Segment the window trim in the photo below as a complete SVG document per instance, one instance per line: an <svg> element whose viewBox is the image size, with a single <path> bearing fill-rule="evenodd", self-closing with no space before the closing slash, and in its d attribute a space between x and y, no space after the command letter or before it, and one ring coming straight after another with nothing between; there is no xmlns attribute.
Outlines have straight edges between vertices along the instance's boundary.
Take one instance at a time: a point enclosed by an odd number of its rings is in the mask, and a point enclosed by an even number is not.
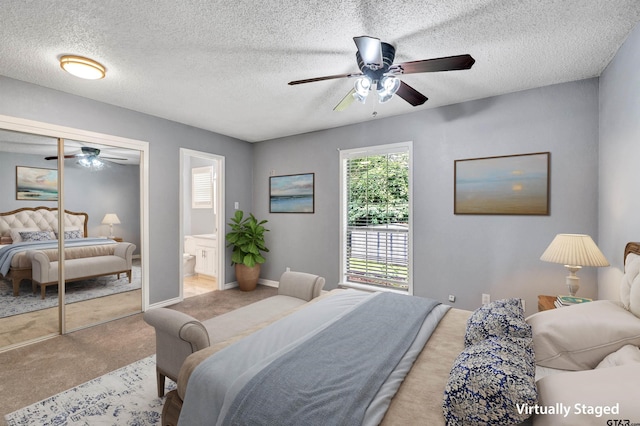
<svg viewBox="0 0 640 426"><path fill-rule="evenodd" d="M413 295L413 190L413 141L402 142L349 149L343 149L339 150L340 171L340 186L339 190L340 204L340 219L339 234L340 248L339 253L340 259L339 282L339 287L347 287L361 289L371 291L384 291L402 294ZM408 262L408 286L407 290L402 290L371 285L348 282L345 278L347 268L346 249L347 221L347 172L346 168L347 160L353 159L365 156L389 154L401 151L407 151L409 156L408 164L409 170L408 176L409 180L408 197L409 223Z"/></svg>

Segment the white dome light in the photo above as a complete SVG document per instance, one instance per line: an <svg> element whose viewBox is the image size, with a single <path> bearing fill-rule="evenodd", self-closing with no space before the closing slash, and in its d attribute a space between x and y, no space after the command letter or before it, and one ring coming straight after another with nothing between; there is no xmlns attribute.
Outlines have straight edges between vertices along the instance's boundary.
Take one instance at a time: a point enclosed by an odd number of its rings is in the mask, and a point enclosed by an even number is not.
<svg viewBox="0 0 640 426"><path fill-rule="evenodd" d="M105 77L106 73L105 67L99 63L90 59L78 56L68 55L60 57L60 65L62 69L77 77L85 79L101 79Z"/></svg>

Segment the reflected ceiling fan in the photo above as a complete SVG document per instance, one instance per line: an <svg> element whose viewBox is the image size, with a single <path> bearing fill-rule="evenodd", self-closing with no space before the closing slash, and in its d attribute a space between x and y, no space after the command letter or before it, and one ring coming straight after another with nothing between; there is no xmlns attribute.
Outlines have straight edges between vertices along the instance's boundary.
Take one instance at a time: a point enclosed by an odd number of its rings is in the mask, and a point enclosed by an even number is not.
<svg viewBox="0 0 640 426"><path fill-rule="evenodd" d="M335 106L334 111L341 111L345 109L355 100L364 103L370 90L376 90L380 104L386 102L396 94L413 106L422 105L428 98L407 84L400 80L398 76L405 74L471 69L476 60L468 54L393 64L395 49L391 44L382 42L377 38L367 36L353 37L353 39L357 47L356 58L361 73L342 74L292 81L287 84L294 85L340 78L357 78L353 89Z"/></svg>
<svg viewBox="0 0 640 426"><path fill-rule="evenodd" d="M63 157L66 159L70 159L75 158L79 164L85 167L99 168L105 165L104 160L110 160L127 161L127 158L109 157L100 155L100 149L91 147L81 147L81 152L76 154L66 155ZM45 160L57 160L59 156L50 156L45 158Z"/></svg>

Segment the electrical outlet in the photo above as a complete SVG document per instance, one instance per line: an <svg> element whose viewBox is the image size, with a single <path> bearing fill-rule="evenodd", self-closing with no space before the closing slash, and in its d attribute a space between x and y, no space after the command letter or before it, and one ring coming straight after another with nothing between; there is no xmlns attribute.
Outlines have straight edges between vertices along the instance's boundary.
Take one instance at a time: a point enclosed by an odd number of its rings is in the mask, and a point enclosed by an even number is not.
<svg viewBox="0 0 640 426"><path fill-rule="evenodd" d="M490 303L490 294L482 294L482 305Z"/></svg>
<svg viewBox="0 0 640 426"><path fill-rule="evenodd" d="M237 210L239 209L239 202L235 201L237 202L234 202L234 209Z"/></svg>
<svg viewBox="0 0 640 426"><path fill-rule="evenodd" d="M449 302L455 302L455 298L456 299L455 295L449 295L448 298Z"/></svg>
<svg viewBox="0 0 640 426"><path fill-rule="evenodd" d="M286 272L290 272L290 267L286 267Z"/></svg>

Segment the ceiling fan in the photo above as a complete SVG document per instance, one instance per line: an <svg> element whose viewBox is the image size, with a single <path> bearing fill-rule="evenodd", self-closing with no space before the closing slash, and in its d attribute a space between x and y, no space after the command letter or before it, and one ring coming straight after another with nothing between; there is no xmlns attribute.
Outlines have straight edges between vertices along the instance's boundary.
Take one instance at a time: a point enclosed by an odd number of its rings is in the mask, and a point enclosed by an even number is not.
<svg viewBox="0 0 640 426"><path fill-rule="evenodd" d="M355 100L364 103L370 90L376 89L380 103L388 102L396 94L413 106L422 105L428 98L398 78L399 75L406 74L470 69L475 62L474 58L468 54L393 64L395 49L391 44L382 42L377 38L367 36L353 37L353 39L357 47L356 58L361 73L352 73L335 75L292 81L287 84L292 85L342 78L357 78L353 89L335 106L334 111L341 111L345 109Z"/></svg>
<svg viewBox="0 0 640 426"><path fill-rule="evenodd" d="M100 149L91 147L81 147L81 152L76 154L66 155L63 157L66 159L77 158L79 164L85 167L90 167L99 168L104 166L104 160L113 160L126 161L126 158L109 157L105 156L100 156ZM45 160L57 160L59 156L50 156L45 158Z"/></svg>

